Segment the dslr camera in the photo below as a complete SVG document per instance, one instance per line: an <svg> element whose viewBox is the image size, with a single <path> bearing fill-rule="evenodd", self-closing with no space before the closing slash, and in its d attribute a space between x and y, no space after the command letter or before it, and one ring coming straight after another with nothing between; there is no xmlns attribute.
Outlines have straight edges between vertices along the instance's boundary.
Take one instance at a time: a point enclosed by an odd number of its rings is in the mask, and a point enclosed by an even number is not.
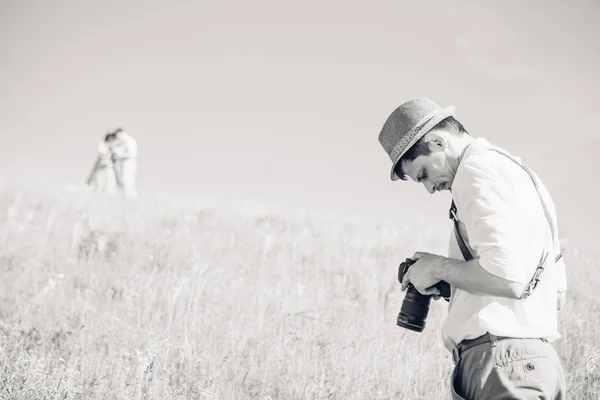
<svg viewBox="0 0 600 400"><path fill-rule="evenodd" d="M410 330L418 332L422 332L425 326L426 320L429 310L432 295L423 295L417 291L411 283L409 283L400 311L397 317L397 325ZM398 272L398 279L401 284L409 268L417 261L412 259L408 258L400 264ZM440 292L442 297L448 300L451 292L450 286L446 281L441 281L434 285Z"/></svg>

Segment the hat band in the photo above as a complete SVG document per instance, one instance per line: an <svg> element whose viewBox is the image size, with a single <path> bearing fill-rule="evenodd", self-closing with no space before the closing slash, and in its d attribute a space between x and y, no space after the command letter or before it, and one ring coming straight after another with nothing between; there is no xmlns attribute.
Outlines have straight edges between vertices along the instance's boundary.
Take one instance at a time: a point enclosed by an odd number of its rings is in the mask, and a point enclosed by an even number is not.
<svg viewBox="0 0 600 400"><path fill-rule="evenodd" d="M394 147L390 153L390 159L395 163L398 159L401 154L407 149L416 143L420 137L417 134L425 124L426 124L434 117L444 110L436 109L421 119L408 133L404 135L401 139Z"/></svg>

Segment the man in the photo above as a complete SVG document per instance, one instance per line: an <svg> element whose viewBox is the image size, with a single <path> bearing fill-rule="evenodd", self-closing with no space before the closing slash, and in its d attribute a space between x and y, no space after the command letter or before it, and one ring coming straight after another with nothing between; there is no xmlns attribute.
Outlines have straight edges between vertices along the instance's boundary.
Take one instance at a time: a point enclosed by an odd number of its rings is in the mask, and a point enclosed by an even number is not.
<svg viewBox="0 0 600 400"><path fill-rule="evenodd" d="M379 136L380 143L392 161L391 180L412 180L423 184L430 194L449 189L453 198L452 215L456 217L455 232L451 237L448 257L418 251L412 258L417 260L409 269L402 283L402 291L411 283L422 294L439 295L439 291L433 287L438 281L447 281L452 287L448 314L442 328L442 337L446 348L452 352L455 365L451 385L453 399L566 399L564 375L558 355L549 343L560 337L557 328L557 312L563 306L566 287L565 267L560 254L555 208L548 192L537 176L520 164L520 160L482 138L473 138L455 118L453 107L442 108L428 98L420 97L401 104L387 119Z"/></svg>
<svg viewBox="0 0 600 400"><path fill-rule="evenodd" d="M113 156L118 177L119 184L126 196L131 197L137 197L137 192L135 186L135 182L137 171L137 144L134 138L130 135L124 132L122 128L118 128L114 133L114 140L110 141L110 146Z"/></svg>

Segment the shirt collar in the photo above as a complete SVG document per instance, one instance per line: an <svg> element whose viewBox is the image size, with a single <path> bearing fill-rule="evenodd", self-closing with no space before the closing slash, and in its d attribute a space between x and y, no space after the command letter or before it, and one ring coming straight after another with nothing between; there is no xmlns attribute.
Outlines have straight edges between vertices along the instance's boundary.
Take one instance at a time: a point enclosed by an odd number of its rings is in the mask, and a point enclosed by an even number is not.
<svg viewBox="0 0 600 400"><path fill-rule="evenodd" d="M490 142L484 138L477 138L467 146L459 157L459 168L463 161L468 158L472 155L491 146Z"/></svg>

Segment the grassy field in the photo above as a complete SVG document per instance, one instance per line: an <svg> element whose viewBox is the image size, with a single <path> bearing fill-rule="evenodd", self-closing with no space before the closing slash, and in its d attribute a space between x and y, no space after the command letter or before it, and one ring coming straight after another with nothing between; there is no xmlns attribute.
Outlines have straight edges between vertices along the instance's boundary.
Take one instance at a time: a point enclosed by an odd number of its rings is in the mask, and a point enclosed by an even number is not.
<svg viewBox="0 0 600 400"><path fill-rule="evenodd" d="M444 229L422 228L418 217L401 228L266 214L260 215L223 210L180 208L142 202L121 203L113 199L91 197L88 193L55 194L5 188L0 190L1 251L0 261L0 399L448 399L448 378L453 365L450 354L442 347L438 332L446 311L444 302L434 302L425 332L418 334L397 327L395 321L403 297L396 279L397 264L416 250L444 251L451 222ZM571 288L566 308L560 315L560 330L564 337L555 343L567 372L571 399L597 399L600 392L600 258L597 250L579 248L571 241L567 258Z"/></svg>

